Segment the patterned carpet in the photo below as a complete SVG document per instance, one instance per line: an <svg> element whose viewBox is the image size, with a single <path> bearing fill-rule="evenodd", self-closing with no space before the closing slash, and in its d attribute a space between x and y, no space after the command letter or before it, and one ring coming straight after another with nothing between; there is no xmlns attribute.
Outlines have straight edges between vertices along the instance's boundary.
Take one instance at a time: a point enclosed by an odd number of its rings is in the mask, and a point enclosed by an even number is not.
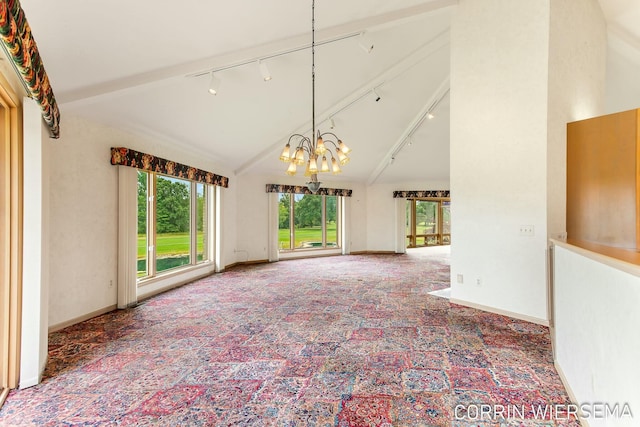
<svg viewBox="0 0 640 427"><path fill-rule="evenodd" d="M42 385L11 393L0 413L0 426L91 426L130 425L193 426L465 426L580 426L576 420L541 420L526 412L523 417L510 417L507 410L537 404L566 404L570 401L553 367L548 328L450 304L447 300L427 293L449 287L448 249L428 248L403 255L378 255L317 258L235 268L152 298L136 308L109 313L50 335L49 359ZM505 407L504 419L493 415L478 417L480 404Z"/></svg>

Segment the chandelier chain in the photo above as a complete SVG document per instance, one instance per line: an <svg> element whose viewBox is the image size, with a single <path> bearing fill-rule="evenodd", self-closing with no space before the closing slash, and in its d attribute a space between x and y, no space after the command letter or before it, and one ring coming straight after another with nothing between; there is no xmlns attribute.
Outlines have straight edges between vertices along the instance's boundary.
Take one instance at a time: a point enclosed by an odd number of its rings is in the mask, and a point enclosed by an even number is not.
<svg viewBox="0 0 640 427"><path fill-rule="evenodd" d="M304 135L295 133L290 136L280 156L281 161L289 163L286 173L291 176L296 175L297 166L306 166L305 176L310 176L310 182L307 182L307 186L312 193L316 193L320 186L317 175L320 172L332 172L336 174L341 173L340 166L349 162L348 154L351 150L332 132L321 133L320 129L316 129L315 102L315 0L311 0L311 73L312 133L310 138ZM330 156L331 168L329 165L329 161L326 156Z"/></svg>
<svg viewBox="0 0 640 427"><path fill-rule="evenodd" d="M312 40L311 44L312 60L312 125L311 144L315 149L315 97L315 0L312 0L312 18L311 22L312 26Z"/></svg>

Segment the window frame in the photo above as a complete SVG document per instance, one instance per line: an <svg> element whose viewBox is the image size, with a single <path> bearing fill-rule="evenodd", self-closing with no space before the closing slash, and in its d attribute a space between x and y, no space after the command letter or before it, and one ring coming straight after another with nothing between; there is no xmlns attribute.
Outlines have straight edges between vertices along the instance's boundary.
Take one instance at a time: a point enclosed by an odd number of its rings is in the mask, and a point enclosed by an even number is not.
<svg viewBox="0 0 640 427"><path fill-rule="evenodd" d="M204 183L150 171L138 170L137 174L146 174L147 191L146 198L146 273L143 277L136 275L136 282L138 286L142 286L153 283L158 279L164 278L200 267L215 264L215 248L213 244L215 240L215 228L214 224L216 208L216 190L215 186ZM189 184L189 263L159 271L157 267L157 186L158 176L169 178L173 180L183 181ZM203 240L204 255L202 260L198 262L198 247L197 243L198 235L198 185L203 185L204 208L203 227L206 231ZM139 212L138 205L135 212Z"/></svg>
<svg viewBox="0 0 640 427"><path fill-rule="evenodd" d="M318 194L302 194L302 197L321 197L321 225L322 229L321 234L321 246L305 247L296 247L295 238L295 213L296 197L301 193L285 193L281 192L277 194L278 205L279 207L282 195L289 194L289 248L282 248L278 238L278 252L281 254L290 254L303 252L320 251L333 251L342 249L342 244L343 226L342 222L343 196ZM327 246L327 197L336 197L336 239L335 246ZM279 223L279 208L278 211L278 231L280 230Z"/></svg>
<svg viewBox="0 0 640 427"><path fill-rule="evenodd" d="M450 208L451 201L449 197L444 197L440 198L434 197L429 197L425 198L411 198L406 200L407 206L411 206L408 210L405 206L405 212L411 216L405 220L405 232L406 230L406 224L409 223L410 233L406 234L406 238L405 243L407 248L411 248L437 246L445 246L451 244L451 233L444 233L443 228L444 214L445 206ZM416 211L417 205L417 201L436 202L437 206L436 233L425 233L417 234ZM435 238L437 242L433 244L426 243L429 238ZM418 238L423 238L426 244L420 245L417 244Z"/></svg>

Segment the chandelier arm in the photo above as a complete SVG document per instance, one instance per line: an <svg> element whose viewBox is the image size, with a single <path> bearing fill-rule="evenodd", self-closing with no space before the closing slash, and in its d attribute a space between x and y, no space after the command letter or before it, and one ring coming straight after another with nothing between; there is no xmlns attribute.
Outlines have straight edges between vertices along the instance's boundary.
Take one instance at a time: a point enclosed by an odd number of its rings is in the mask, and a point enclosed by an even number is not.
<svg viewBox="0 0 640 427"><path fill-rule="evenodd" d="M325 132L321 134L319 134L319 136L324 137L325 135L329 135L334 137L337 142L340 138L332 132ZM329 141L331 141L330 139Z"/></svg>
<svg viewBox="0 0 640 427"><path fill-rule="evenodd" d="M337 157L330 148L328 148L326 153L322 156L326 156L326 154L329 154L331 159L335 159Z"/></svg>
<svg viewBox="0 0 640 427"><path fill-rule="evenodd" d="M330 139L325 139L327 140L322 140L326 143L328 142L332 144L335 149L338 150L339 148L337 144L333 141ZM329 148L327 148L327 151L331 152L331 149Z"/></svg>
<svg viewBox="0 0 640 427"><path fill-rule="evenodd" d="M308 138L303 135L299 134L292 134L289 138L288 143L292 143L291 142L295 137L299 137L301 141L306 139Z"/></svg>

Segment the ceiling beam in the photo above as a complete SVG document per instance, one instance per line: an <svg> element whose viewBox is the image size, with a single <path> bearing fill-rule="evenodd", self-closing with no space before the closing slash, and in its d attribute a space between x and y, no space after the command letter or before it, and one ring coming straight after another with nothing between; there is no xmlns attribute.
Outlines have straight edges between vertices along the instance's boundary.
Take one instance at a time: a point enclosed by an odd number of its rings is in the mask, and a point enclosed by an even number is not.
<svg viewBox="0 0 640 427"><path fill-rule="evenodd" d="M418 113L408 125L392 147L388 151L381 161L370 175L366 185L372 185L379 177L389 165L407 142L408 138L419 128L425 119L426 115L433 110L441 100L445 97L449 90L450 84L448 75L440 84L427 101Z"/></svg>
<svg viewBox="0 0 640 427"><path fill-rule="evenodd" d="M77 106L96 102L104 97L111 98L120 96L125 91L129 93L133 90L145 90L151 87L163 86L170 81L196 75L205 74L210 70L249 61L254 58L261 58L297 49L301 49L309 45L309 33L295 36L236 51L221 55L184 63L94 85L79 89L56 94L60 105ZM459 0L435 0L415 6L362 19L325 29L316 31L318 44L379 27L400 24L405 20L413 19L418 16L457 5Z"/></svg>
<svg viewBox="0 0 640 427"><path fill-rule="evenodd" d="M378 88L400 76L406 71L424 60L444 47L449 45L449 30L447 29L414 50L402 60L397 63L344 97L338 102L322 112L316 115L316 123L320 123L348 108L369 94L374 88ZM279 154L283 148L290 135L298 133L304 135L311 131L311 119L273 143L250 159L233 172L237 175L241 175L248 171L254 166L267 159L272 159L276 152Z"/></svg>

